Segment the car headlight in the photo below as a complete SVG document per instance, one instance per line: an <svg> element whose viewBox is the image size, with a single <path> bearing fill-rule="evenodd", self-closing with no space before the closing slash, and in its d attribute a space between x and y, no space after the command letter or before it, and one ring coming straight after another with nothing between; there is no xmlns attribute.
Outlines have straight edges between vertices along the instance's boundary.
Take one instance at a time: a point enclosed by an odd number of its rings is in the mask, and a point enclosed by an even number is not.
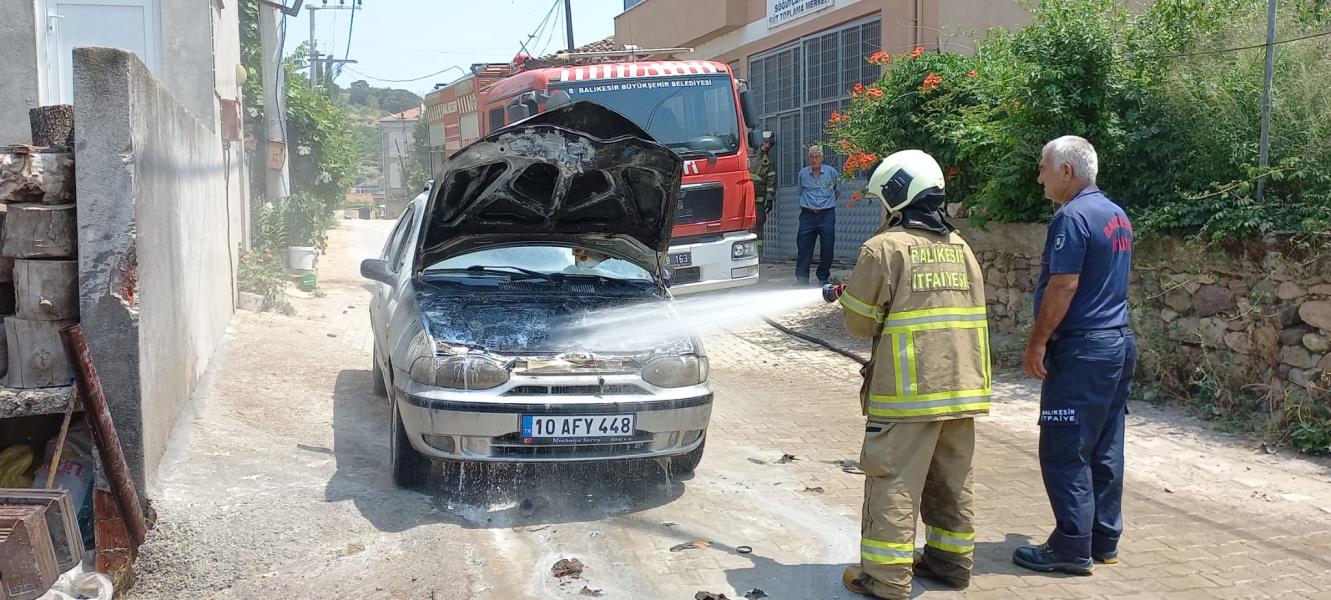
<svg viewBox="0 0 1331 600"><path fill-rule="evenodd" d="M412 380L420 384L460 390L483 390L495 388L507 382L510 377L509 364L492 357L478 353L466 354L466 348L455 349L455 354L438 355L426 332L421 332L413 340L411 346L413 358L409 373Z"/></svg>
<svg viewBox="0 0 1331 600"><path fill-rule="evenodd" d="M755 241L743 241L732 244L732 260L738 260L755 257L757 254L757 245Z"/></svg>
<svg viewBox="0 0 1331 600"><path fill-rule="evenodd" d="M656 358L649 361L642 367L642 378L652 385L664 388L673 388L700 384L708 380L709 374L709 365L706 357L694 355L676 355Z"/></svg>

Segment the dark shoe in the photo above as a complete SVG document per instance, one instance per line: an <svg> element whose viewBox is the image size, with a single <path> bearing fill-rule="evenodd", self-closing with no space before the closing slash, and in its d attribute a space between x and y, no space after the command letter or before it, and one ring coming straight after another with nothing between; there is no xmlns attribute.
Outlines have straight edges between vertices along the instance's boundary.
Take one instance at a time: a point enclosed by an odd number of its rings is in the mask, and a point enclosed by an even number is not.
<svg viewBox="0 0 1331 600"><path fill-rule="evenodd" d="M1092 558L1095 563L1097 563L1110 565L1119 564L1118 552L1116 550L1104 553L1092 553Z"/></svg>
<svg viewBox="0 0 1331 600"><path fill-rule="evenodd" d="M956 590L963 590L968 588L970 582L969 577L965 578L961 578L945 576L933 570L925 560L917 560L913 566L913 574L915 578L926 579Z"/></svg>
<svg viewBox="0 0 1331 600"><path fill-rule="evenodd" d="M860 574L855 567L851 566L846 568L843 574L843 585L849 590L855 593L867 596L873 595L869 588L868 575Z"/></svg>
<svg viewBox="0 0 1331 600"><path fill-rule="evenodd" d="M1059 572L1074 575L1091 575L1094 567L1092 560L1088 558L1077 558L1068 556L1050 549L1047 543L1039 546L1022 546L1013 552L1013 562L1019 566L1033 571L1050 573Z"/></svg>

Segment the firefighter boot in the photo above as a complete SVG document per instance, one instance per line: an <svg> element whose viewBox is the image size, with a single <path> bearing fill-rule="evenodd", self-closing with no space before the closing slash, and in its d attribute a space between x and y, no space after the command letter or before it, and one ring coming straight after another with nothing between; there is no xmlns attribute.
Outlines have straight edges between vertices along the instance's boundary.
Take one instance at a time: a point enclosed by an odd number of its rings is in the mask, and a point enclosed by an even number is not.
<svg viewBox="0 0 1331 600"><path fill-rule="evenodd" d="M962 576L952 573L948 573L948 569L942 568L936 570L931 566L931 562L924 556L920 556L913 565L913 574L915 578L930 580L955 590L963 590L968 588L970 583L969 572Z"/></svg>
<svg viewBox="0 0 1331 600"><path fill-rule="evenodd" d="M909 587L903 592L896 591L877 582L858 565L850 565L843 571L843 585L849 590L857 594L889 600L907 600L910 595Z"/></svg>

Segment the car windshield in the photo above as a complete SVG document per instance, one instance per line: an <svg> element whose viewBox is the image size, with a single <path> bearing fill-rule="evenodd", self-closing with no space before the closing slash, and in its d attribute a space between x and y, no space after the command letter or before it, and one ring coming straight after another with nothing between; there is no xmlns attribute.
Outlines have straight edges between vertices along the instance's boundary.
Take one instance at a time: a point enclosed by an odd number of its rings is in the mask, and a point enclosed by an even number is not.
<svg viewBox="0 0 1331 600"><path fill-rule="evenodd" d="M739 131L734 96L729 76L686 76L675 78L662 77L646 79L575 82L554 87L568 93L573 100L587 99L600 103L624 115L643 128L658 141L681 155L699 153L731 154L739 150Z"/></svg>
<svg viewBox="0 0 1331 600"><path fill-rule="evenodd" d="M544 274L560 274L576 276L593 276L626 281L653 281L651 274L633 263L585 249L554 246L522 246L480 250L450 258L430 266L426 271L437 273L446 271L463 272L478 275L501 273L510 269L514 275L521 275L524 271Z"/></svg>

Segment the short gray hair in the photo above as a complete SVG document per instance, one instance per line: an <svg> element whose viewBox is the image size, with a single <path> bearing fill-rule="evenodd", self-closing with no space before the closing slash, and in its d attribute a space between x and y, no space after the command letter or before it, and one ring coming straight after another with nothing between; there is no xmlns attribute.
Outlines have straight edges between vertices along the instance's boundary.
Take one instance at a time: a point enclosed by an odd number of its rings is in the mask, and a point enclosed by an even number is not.
<svg viewBox="0 0 1331 600"><path fill-rule="evenodd" d="M1048 156L1052 167L1057 168L1065 164L1071 166L1074 173L1087 183L1095 185L1098 172L1098 155L1092 144L1087 140L1081 137L1068 135L1060 137L1049 142L1044 146L1043 156Z"/></svg>

